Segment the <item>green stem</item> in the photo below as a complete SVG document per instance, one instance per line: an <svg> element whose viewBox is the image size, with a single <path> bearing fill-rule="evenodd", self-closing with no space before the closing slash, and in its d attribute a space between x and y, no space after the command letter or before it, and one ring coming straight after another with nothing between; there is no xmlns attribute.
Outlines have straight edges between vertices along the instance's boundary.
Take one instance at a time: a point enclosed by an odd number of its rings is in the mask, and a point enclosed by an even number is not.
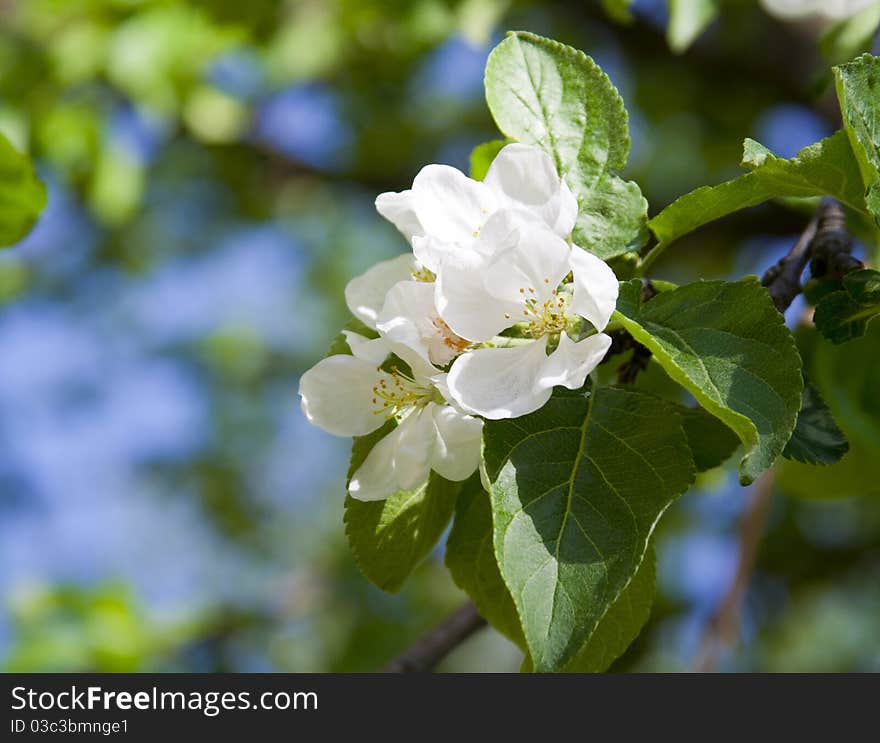
<svg viewBox="0 0 880 743"><path fill-rule="evenodd" d="M636 268L635 273L635 277L643 277L647 271L656 261L670 244L670 242L658 241L641 260Z"/></svg>

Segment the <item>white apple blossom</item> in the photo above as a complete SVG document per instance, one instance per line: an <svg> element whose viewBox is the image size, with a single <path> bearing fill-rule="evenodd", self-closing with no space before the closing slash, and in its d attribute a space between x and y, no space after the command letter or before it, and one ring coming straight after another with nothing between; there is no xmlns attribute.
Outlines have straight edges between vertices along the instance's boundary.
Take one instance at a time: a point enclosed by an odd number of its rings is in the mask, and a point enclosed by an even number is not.
<svg viewBox="0 0 880 743"><path fill-rule="evenodd" d="M436 164L427 165L416 175L411 189L398 193L382 193L375 201L380 214L393 223L411 243L415 257L422 269L436 273L445 254L451 250L470 247L475 241L488 219L499 210L519 211L543 223L561 238L570 235L576 219L578 207L575 197L559 175L550 156L536 147L515 143L504 147L493 161L483 181L472 180L453 167Z"/></svg>
<svg viewBox="0 0 880 743"><path fill-rule="evenodd" d="M453 332L436 309L434 284L422 281L403 281L396 284L388 293L377 323L377 328L389 341L403 345L419 354L424 360L441 367L445 366L464 351L471 347L471 343Z"/></svg>
<svg viewBox="0 0 880 743"><path fill-rule="evenodd" d="M501 211L488 220L471 250L449 253L438 271L434 298L441 318L455 335L475 345L489 344L463 353L452 364L447 381L452 398L467 411L489 418L514 418L543 407L557 384L574 390L584 384L587 375L598 365L611 343L610 337L601 333L581 337L586 319L598 332L605 328L615 308L619 286L613 271L599 258L565 241L543 223L522 219L520 213ZM497 338L506 329L514 329L517 337Z"/></svg>
<svg viewBox="0 0 880 743"><path fill-rule="evenodd" d="M308 420L332 434L342 436L362 436L377 430L390 419L396 420L397 426L378 442L349 481L349 494L361 500L381 500L401 490L411 490L423 484L432 470L452 481L464 480L476 470L479 461L482 421L465 413L447 401L445 376L424 358L429 352L414 353L412 348L385 337L370 339L354 332L344 331L352 355L335 355L325 358L302 375L299 388L302 409ZM371 329L376 329L376 321L390 287L400 284L422 286L419 282L405 281L412 269L412 256L402 256L379 264L350 282L346 289L346 298L352 312ZM382 366L391 353L396 354L405 364Z"/></svg>

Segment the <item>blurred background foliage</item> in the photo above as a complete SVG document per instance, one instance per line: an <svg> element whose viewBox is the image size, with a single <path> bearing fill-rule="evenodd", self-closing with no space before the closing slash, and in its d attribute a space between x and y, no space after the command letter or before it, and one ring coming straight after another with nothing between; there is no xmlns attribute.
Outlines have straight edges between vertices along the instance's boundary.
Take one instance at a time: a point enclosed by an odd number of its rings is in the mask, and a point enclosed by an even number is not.
<svg viewBox="0 0 880 743"><path fill-rule="evenodd" d="M871 33L827 35L830 21L816 16L777 19L758 3L729 1L685 54L671 53L666 37L668 10L665 2L635 1L627 23L618 3L507 0L192 0L4 0L0 5L0 131L34 159L50 190L48 207L34 232L0 257L0 662L6 670L360 671L376 669L464 599L443 569L441 547L396 597L369 586L347 552L341 521L348 444L308 426L298 409L297 376L320 357L346 315L341 288L357 272L404 249L401 239L372 209L377 192L406 187L423 163L440 161L466 169L471 147L495 135L482 96L482 70L489 50L507 28L526 28L580 47L597 60L620 89L630 110L633 149L626 175L640 182L655 212L682 192L735 175L743 138L750 135L785 157L839 126L827 66L871 44ZM801 671L880 670L880 339L876 325L867 338L838 348L799 330L807 366L853 443L850 455L832 468L779 467L768 529L742 613L742 639L722 657L723 669ZM666 515L658 535L658 598L649 625L615 670L690 669L710 618L733 578L738 555L737 524L749 497L727 468L711 472ZM769 204L708 226L666 253L656 274L676 281L759 273L790 247L805 219L795 211ZM485 630L445 661L448 670L516 670L520 662L515 647ZM799 326L806 306L796 302L787 318Z"/></svg>

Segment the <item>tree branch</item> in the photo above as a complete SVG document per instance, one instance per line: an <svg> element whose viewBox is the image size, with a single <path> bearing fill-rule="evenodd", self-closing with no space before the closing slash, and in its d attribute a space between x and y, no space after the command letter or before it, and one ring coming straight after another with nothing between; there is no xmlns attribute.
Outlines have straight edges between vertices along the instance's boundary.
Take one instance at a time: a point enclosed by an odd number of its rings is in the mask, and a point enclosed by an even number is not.
<svg viewBox="0 0 880 743"><path fill-rule="evenodd" d="M861 262L851 256L852 239L846 227L844 209L835 199L823 198L815 213L790 251L780 261L765 272L760 282L767 288L776 307L782 314L802 291L801 276L809 262L813 278L838 277L852 270L863 267Z"/></svg>
<svg viewBox="0 0 880 743"><path fill-rule="evenodd" d="M776 308L783 314L802 290L801 277L811 257L811 246L817 232L820 216L817 210L792 248L780 261L765 272L761 282L768 290Z"/></svg>
<svg viewBox="0 0 880 743"><path fill-rule="evenodd" d="M723 652L733 641L739 633L741 611L756 563L758 547L765 528L774 487L774 472L770 469L754 485L749 503L739 524L739 558L734 579L715 612L709 620L701 641L694 670L703 673L716 671Z"/></svg>
<svg viewBox="0 0 880 743"><path fill-rule="evenodd" d="M382 672L389 673L429 672L445 657L475 632L487 625L486 620L479 615L473 602L470 601L417 641L408 649L385 667Z"/></svg>

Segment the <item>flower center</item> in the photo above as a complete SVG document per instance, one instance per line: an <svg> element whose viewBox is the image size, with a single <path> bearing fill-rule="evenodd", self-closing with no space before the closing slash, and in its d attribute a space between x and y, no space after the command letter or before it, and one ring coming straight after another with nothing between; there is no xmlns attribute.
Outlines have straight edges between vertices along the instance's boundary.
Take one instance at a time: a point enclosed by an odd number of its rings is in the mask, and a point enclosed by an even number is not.
<svg viewBox="0 0 880 743"><path fill-rule="evenodd" d="M535 339L548 335L557 335L566 329L571 322L567 312L570 299L570 293L553 288L548 298L541 300L533 287L520 287L519 292L522 296L523 301L524 333ZM544 278L545 284L549 284L551 280ZM512 319L507 312L504 318Z"/></svg>
<svg viewBox="0 0 880 743"><path fill-rule="evenodd" d="M436 363L444 365L473 345L467 340L457 335L442 318L435 314L430 319L433 339L429 339L428 345L432 360Z"/></svg>
<svg viewBox="0 0 880 743"><path fill-rule="evenodd" d="M392 366L390 374L381 369L376 369L384 375L372 389L373 393L372 404L377 407L374 413L384 415L387 419L394 418L401 420L410 409L426 405L435 398L433 387L420 385L416 381L402 373L396 366Z"/></svg>

